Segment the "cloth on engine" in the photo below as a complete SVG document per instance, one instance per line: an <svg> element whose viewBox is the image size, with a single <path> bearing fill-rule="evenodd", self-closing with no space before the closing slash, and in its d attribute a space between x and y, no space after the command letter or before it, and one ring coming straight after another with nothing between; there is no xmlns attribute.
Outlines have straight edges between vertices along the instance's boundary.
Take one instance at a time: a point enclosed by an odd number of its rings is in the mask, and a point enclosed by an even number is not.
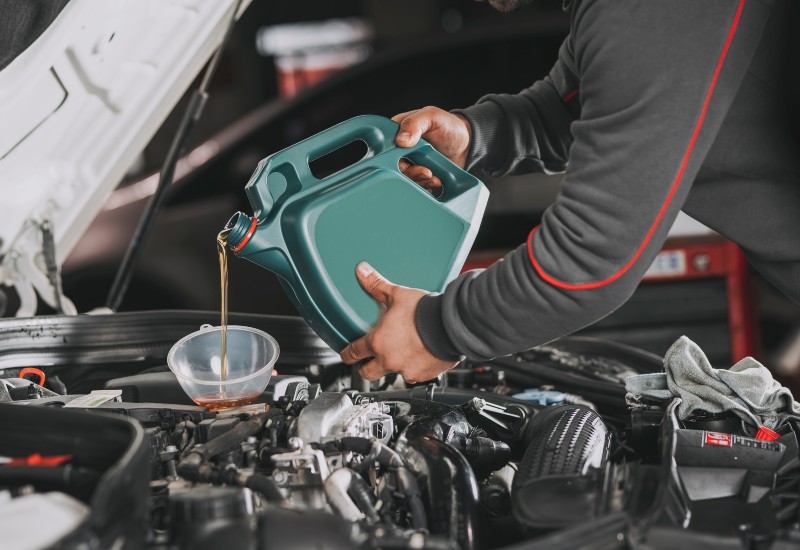
<svg viewBox="0 0 800 550"><path fill-rule="evenodd" d="M640 403L642 398L669 400L678 396L683 400L678 410L678 417L683 420L700 410L710 413L732 412L741 418L747 431L754 433L761 425L773 429L780 427L790 417L800 419L800 405L794 400L790 390L775 381L768 369L751 357L744 358L729 369L714 369L701 348L686 336L682 336L668 350L664 359L665 372L631 376L626 381L627 399L630 404Z"/></svg>

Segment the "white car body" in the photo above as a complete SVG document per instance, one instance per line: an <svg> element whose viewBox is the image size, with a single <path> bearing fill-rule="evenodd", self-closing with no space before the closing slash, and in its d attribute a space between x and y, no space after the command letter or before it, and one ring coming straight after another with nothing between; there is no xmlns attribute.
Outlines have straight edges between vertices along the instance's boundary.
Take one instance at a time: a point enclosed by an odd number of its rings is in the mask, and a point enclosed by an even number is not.
<svg viewBox="0 0 800 550"><path fill-rule="evenodd" d="M16 316L33 316L37 305L36 293L51 306L56 303L55 292L47 277L42 252L42 223L49 222L53 229L57 263L61 265L119 182L221 42L237 2L233 0L72 0L38 39L0 72L0 183L4 192L0 205L0 284L15 286L22 302ZM66 313L76 313L69 300L61 298ZM237 18L251 2L242 0Z"/></svg>

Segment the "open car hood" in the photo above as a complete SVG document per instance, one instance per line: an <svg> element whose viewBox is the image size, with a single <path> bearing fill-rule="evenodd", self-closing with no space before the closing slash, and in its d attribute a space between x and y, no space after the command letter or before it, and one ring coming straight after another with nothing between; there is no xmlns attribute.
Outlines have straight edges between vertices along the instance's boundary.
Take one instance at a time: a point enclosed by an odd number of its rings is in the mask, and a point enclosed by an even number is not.
<svg viewBox="0 0 800 550"><path fill-rule="evenodd" d="M71 0L44 33L0 73L0 191L0 283L17 287L21 302L17 316L32 316L36 310L36 292L47 304L54 305L57 298L45 272L44 246L54 245L56 263L60 266L121 179L221 42L237 1L233 0ZM65 313L75 313L74 306L62 297ZM237 18L251 1L242 0Z"/></svg>

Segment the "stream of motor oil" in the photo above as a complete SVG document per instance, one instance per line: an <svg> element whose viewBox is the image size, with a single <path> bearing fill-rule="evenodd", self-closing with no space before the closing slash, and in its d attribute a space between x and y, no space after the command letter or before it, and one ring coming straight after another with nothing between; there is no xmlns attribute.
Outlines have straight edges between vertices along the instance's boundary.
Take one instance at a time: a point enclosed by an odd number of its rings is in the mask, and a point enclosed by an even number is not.
<svg viewBox="0 0 800 550"><path fill-rule="evenodd" d="M228 272L227 239L231 229L224 229L217 235L217 248L220 271L221 313L220 328L221 326L221 361L220 380L222 384L226 383L228 366L227 355L228 308ZM224 400L227 396L224 387L221 386L221 396Z"/></svg>
<svg viewBox="0 0 800 550"><path fill-rule="evenodd" d="M220 380L220 389L218 393L198 396L192 399L199 405L214 410L227 409L249 404L257 398L259 394L239 397L229 396L225 388L228 372L227 343L228 323L228 271L227 240L231 229L226 229L217 234L217 249L220 271L221 317L220 321L221 335L221 357Z"/></svg>

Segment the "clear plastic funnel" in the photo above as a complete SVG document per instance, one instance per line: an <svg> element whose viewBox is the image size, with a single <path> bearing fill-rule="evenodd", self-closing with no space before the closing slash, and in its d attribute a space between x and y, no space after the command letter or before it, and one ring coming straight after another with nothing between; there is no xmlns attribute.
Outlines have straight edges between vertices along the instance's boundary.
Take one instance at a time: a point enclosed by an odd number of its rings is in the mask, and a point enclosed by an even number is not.
<svg viewBox="0 0 800 550"><path fill-rule="evenodd" d="M213 409L229 408L244 405L255 401L265 389L270 379L273 367L279 355L279 346L275 339L265 332L250 327L229 325L227 336L227 372L223 380L221 353L221 328L203 324L200 330L184 337L171 348L167 358L168 365L187 394L196 404Z"/></svg>

